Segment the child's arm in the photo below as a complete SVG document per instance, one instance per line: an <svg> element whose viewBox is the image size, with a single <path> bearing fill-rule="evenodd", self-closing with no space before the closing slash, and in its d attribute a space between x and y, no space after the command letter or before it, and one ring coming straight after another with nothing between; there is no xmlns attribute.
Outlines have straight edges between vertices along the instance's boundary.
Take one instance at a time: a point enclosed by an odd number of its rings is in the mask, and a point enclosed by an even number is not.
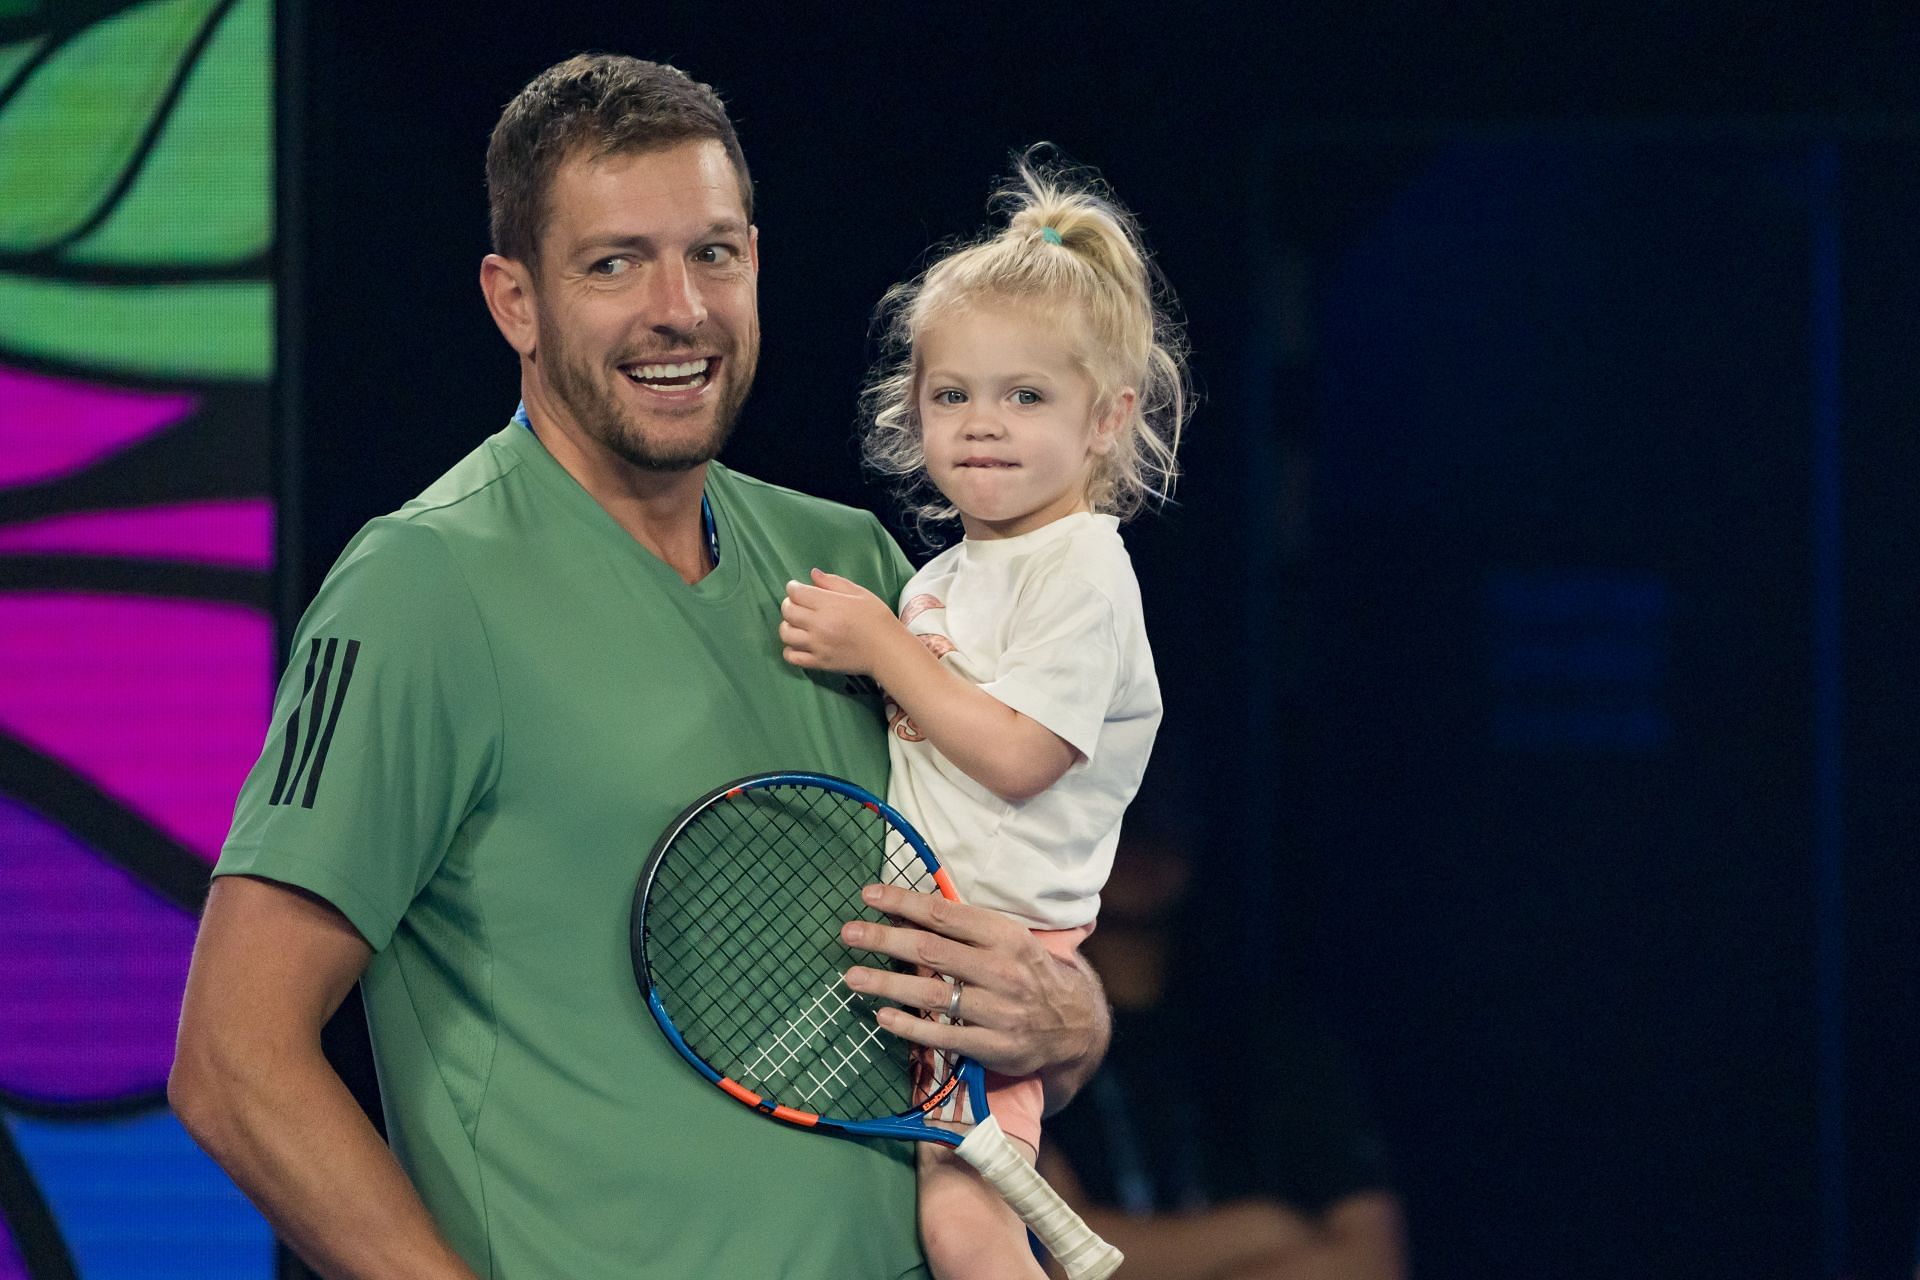
<svg viewBox="0 0 1920 1280"><path fill-rule="evenodd" d="M943 666L897 618L886 602L851 581L814 569L813 584L789 583L779 632L785 659L796 666L868 675L877 681L939 751L975 781L1008 802L1024 801L1052 786L1080 756L1076 749L1037 721L1012 709Z"/></svg>

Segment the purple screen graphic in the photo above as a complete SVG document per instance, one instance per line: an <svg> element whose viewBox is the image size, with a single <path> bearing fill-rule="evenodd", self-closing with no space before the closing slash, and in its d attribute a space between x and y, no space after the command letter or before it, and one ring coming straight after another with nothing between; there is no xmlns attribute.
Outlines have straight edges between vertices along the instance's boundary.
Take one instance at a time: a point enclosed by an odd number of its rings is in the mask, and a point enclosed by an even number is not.
<svg viewBox="0 0 1920 1280"><path fill-rule="evenodd" d="M230 604L50 593L0 594L0 730L82 775L209 860L215 857L231 819L234 797L257 754L270 707L272 624L257 610Z"/></svg>
<svg viewBox="0 0 1920 1280"><path fill-rule="evenodd" d="M24 1262L8 1233L0 1229L0 1280L27 1280L28 1274Z"/></svg>
<svg viewBox="0 0 1920 1280"><path fill-rule="evenodd" d="M192 945L194 920L65 832L18 803L0 799L0 935L8 940L8 982L0 985L0 1088L35 1100L92 1101L162 1089L171 1059L173 1027Z"/></svg>
<svg viewBox="0 0 1920 1280"><path fill-rule="evenodd" d="M125 511L61 515L0 529L0 554L55 554L181 561L265 571L271 567L274 513L271 504L261 499L229 499Z"/></svg>
<svg viewBox="0 0 1920 1280"><path fill-rule="evenodd" d="M0 370L0 486L14 486L43 481L84 468L181 419L193 409L197 398L189 394L151 392L110 387L8 369Z"/></svg>

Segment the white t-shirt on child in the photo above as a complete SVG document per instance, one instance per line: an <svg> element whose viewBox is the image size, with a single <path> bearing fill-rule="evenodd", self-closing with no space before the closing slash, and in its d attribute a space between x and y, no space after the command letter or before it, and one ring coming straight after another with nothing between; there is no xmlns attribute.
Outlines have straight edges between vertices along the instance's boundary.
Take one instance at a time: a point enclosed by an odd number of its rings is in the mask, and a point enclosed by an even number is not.
<svg viewBox="0 0 1920 1280"><path fill-rule="evenodd" d="M1124 810L1140 786L1162 709L1136 581L1114 517L1076 512L1025 535L1002 540L966 540L938 555L916 574L902 592L899 616L944 665L1070 743L1082 756L1051 788L1020 804L1005 802L941 756L897 706L889 703L890 801L922 833L953 876L964 901L1014 914L1036 929L1068 929L1093 922L1112 862Z"/></svg>

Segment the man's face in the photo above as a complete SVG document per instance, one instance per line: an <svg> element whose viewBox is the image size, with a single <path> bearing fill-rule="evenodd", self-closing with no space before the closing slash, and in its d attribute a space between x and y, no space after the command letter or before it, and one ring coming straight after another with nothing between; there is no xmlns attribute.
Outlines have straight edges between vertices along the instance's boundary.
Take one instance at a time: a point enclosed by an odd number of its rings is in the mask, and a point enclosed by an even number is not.
<svg viewBox="0 0 1920 1280"><path fill-rule="evenodd" d="M535 291L539 324L532 364L546 388L591 438L636 467L657 471L687 470L717 456L746 398L758 360L757 234L747 220L735 172L720 142L703 139L652 152L565 160L554 175Z"/></svg>

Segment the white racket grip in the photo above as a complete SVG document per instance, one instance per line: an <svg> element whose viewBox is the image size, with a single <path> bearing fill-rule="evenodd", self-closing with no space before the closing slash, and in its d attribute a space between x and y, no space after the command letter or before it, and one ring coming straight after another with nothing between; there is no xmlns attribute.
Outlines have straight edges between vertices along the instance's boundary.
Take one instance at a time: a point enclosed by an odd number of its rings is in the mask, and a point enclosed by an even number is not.
<svg viewBox="0 0 1920 1280"><path fill-rule="evenodd" d="M1062 1266L1070 1280L1103 1280L1119 1268L1124 1255L1095 1234L1046 1182L1007 1137L990 1114L973 1128L957 1149L959 1155L989 1181L1032 1230Z"/></svg>

